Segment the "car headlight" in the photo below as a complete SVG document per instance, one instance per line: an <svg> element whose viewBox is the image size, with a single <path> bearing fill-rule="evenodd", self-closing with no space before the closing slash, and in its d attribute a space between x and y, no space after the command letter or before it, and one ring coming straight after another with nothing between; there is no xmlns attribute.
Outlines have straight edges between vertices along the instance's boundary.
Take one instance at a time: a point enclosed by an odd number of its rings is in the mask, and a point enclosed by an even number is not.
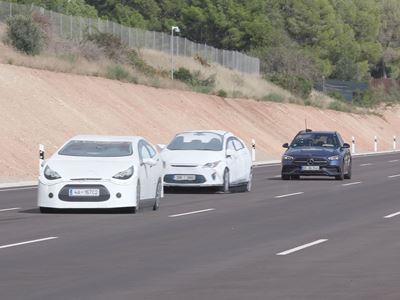
<svg viewBox="0 0 400 300"><path fill-rule="evenodd" d="M214 168L218 166L218 164L222 161L216 161L214 162L208 163L204 165L204 167L209 168Z"/></svg>
<svg viewBox="0 0 400 300"><path fill-rule="evenodd" d="M284 160L293 160L294 158L293 157L288 155L285 155L281 158Z"/></svg>
<svg viewBox="0 0 400 300"><path fill-rule="evenodd" d="M132 177L134 173L134 167L132 166L126 170L120 172L113 176L112 178L122 180L126 180Z"/></svg>
<svg viewBox="0 0 400 300"><path fill-rule="evenodd" d="M339 160L339 155L335 155L335 156L328 157L328 160L333 161L335 161Z"/></svg>
<svg viewBox="0 0 400 300"><path fill-rule="evenodd" d="M57 172L53 170L48 166L47 165L44 171L44 174L45 178L49 180L53 180L60 179L61 177Z"/></svg>

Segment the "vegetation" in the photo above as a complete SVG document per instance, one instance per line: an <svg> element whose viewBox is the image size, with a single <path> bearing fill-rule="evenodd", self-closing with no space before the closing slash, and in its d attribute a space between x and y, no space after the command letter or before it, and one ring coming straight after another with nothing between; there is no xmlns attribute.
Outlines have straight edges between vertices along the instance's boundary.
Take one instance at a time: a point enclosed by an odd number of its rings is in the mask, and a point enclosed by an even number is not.
<svg viewBox="0 0 400 300"><path fill-rule="evenodd" d="M42 49L44 45L44 40L45 36L43 32L38 23L37 23L29 16L24 16L18 15L8 19L7 23L6 42L12 45L13 47L22 52L29 55L35 55L39 54Z"/></svg>
<svg viewBox="0 0 400 300"><path fill-rule="evenodd" d="M183 82L191 86L194 91L205 93L209 93L215 86L215 75L212 75L206 78L203 78L202 74L198 71L192 73L191 71L185 68L182 67L175 71L174 72L174 78Z"/></svg>

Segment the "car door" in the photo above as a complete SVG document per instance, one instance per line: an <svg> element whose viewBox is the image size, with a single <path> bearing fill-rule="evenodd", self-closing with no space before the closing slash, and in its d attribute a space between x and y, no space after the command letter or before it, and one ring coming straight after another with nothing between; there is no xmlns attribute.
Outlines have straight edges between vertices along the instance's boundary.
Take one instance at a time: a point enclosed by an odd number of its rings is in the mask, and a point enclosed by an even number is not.
<svg viewBox="0 0 400 300"><path fill-rule="evenodd" d="M251 167L251 160L250 155L247 149L243 143L243 142L238 139L239 138L234 138L233 142L235 147L238 154L238 180L241 182L245 182L248 180Z"/></svg>
<svg viewBox="0 0 400 300"><path fill-rule="evenodd" d="M344 165L343 167L346 174L349 171L351 162L351 153L349 148L343 148L344 142L341 136L337 132L337 137L339 141L342 153L342 155L344 159Z"/></svg>
<svg viewBox="0 0 400 300"><path fill-rule="evenodd" d="M146 141L144 141L144 144L148 151L150 155L150 158L154 159L156 163L156 165L152 166L149 167L149 172L151 180L151 187L148 188L152 191L152 198L154 198L158 182L158 180L160 177L161 170L162 166L161 165L159 156L157 152L153 146L149 143Z"/></svg>
<svg viewBox="0 0 400 300"><path fill-rule="evenodd" d="M227 139L226 144L226 151L231 150L232 155L228 156L226 156L226 164L230 172L230 182L231 184L235 184L238 182L239 178L239 163L238 154L234 145L234 139L235 138L231 137Z"/></svg>
<svg viewBox="0 0 400 300"><path fill-rule="evenodd" d="M138 150L140 163L139 164L139 175L141 194L141 202L152 197L152 187L153 185L152 180L151 169L149 165L143 163L143 160L146 159L151 158L150 152L149 151L145 144L144 140L140 140L138 144Z"/></svg>

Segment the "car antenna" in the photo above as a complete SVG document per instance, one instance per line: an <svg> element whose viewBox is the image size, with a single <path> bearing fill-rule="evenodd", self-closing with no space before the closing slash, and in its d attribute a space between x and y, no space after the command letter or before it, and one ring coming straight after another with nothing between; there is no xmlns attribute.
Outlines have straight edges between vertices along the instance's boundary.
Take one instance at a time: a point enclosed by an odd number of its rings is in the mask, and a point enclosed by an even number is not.
<svg viewBox="0 0 400 300"><path fill-rule="evenodd" d="M307 119L305 117L305 129L306 133L308 129L307 126Z"/></svg>

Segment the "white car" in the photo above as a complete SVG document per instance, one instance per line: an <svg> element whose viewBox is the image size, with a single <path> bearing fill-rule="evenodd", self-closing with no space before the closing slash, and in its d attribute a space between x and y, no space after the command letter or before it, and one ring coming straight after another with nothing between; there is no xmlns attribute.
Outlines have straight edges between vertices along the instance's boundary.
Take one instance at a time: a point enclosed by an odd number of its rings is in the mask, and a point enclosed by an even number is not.
<svg viewBox="0 0 400 300"><path fill-rule="evenodd" d="M162 161L154 147L142 137L89 136L77 136L66 142L50 159L43 163L39 177L38 196L38 205L42 213L50 212L54 209L74 209L123 208L130 212L136 213L140 207L151 206L154 211L158 209L160 200L163 196L163 187L162 183L163 171Z"/></svg>
<svg viewBox="0 0 400 300"><path fill-rule="evenodd" d="M240 186L243 191L250 191L252 180L252 164L250 152L243 142L243 141L229 132L221 131L190 131L177 134L168 145L163 148L161 155L165 165L164 186L169 187L219 187L222 192L228 192L232 186Z"/></svg>

